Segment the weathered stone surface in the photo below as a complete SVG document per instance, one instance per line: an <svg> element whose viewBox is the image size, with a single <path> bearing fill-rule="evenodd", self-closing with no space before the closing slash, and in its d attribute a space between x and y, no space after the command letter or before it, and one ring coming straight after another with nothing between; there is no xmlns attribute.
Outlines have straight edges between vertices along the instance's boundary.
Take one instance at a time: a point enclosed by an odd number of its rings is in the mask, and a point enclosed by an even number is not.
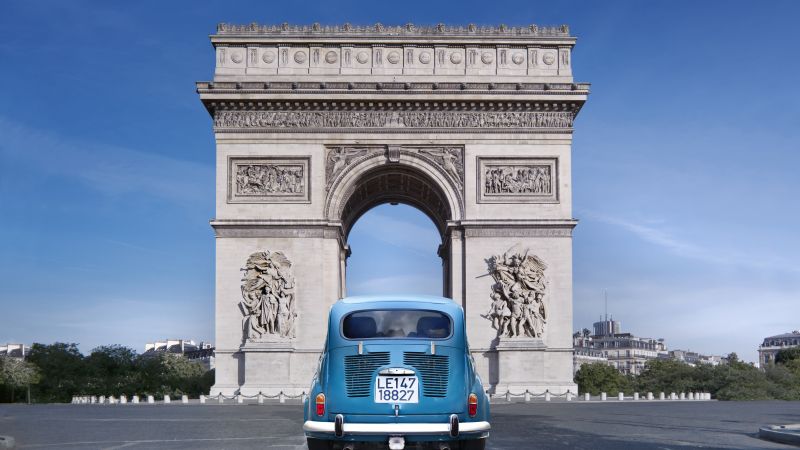
<svg viewBox="0 0 800 450"><path fill-rule="evenodd" d="M571 50L576 42L566 27L366 26L221 25L212 40L216 50L214 80L196 83L201 100L213 118L217 147L216 249L216 383L211 394L299 394L308 388L325 337L328 306L346 294L347 235L355 220L367 210L381 203L400 202L415 206L432 218L442 236L444 294L465 307L470 344L482 377L495 392L578 392L572 380L572 256L571 149L574 120L588 96L588 84L572 82ZM291 264L291 288L287 287L286 270L270 265L245 264L254 255L277 255ZM492 293L499 295L495 316L488 312ZM280 325L280 299L289 296ZM487 273L487 260L493 260L495 269ZM518 256L523 264L508 262Z"/></svg>

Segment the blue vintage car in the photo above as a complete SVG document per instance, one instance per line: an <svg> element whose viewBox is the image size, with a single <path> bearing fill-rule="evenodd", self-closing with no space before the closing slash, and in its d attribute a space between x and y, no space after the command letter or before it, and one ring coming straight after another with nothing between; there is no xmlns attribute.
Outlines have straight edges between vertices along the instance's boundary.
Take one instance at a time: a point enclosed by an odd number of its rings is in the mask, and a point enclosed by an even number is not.
<svg viewBox="0 0 800 450"><path fill-rule="evenodd" d="M351 297L340 300L330 309L327 340L304 409L304 429L310 450L331 449L383 448L398 449L427 446L437 449L483 449L490 430L489 401L468 348L463 309L451 300L439 297L411 296L390 296L386 297Z"/></svg>

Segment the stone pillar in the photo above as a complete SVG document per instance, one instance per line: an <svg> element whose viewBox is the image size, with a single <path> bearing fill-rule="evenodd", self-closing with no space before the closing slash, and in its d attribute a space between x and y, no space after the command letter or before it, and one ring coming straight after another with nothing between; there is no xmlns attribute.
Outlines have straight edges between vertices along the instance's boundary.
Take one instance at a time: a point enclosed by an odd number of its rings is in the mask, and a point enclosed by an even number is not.
<svg viewBox="0 0 800 450"><path fill-rule="evenodd" d="M639 399L639 394L638 392L634 392L633 396L633 400L638 401Z"/></svg>
<svg viewBox="0 0 800 450"><path fill-rule="evenodd" d="M137 395L133 395L132 398L132 403L135 404L139 404L140 400L139 396Z"/></svg>
<svg viewBox="0 0 800 450"><path fill-rule="evenodd" d="M150 404L155 404L155 400L153 395L148 395L147 398L147 403Z"/></svg>
<svg viewBox="0 0 800 450"><path fill-rule="evenodd" d="M171 399L169 395L164 395L163 398L163 403L165 404L169 404L171 403Z"/></svg>
<svg viewBox="0 0 800 450"><path fill-rule="evenodd" d="M601 392L601 401L606 401L607 399L607 394L605 392Z"/></svg>
<svg viewBox="0 0 800 450"><path fill-rule="evenodd" d="M181 403L184 404L188 404L189 400L187 395L182 395L181 398Z"/></svg>
<svg viewBox="0 0 800 450"><path fill-rule="evenodd" d="M206 402L206 396L201 394L199 397L200 404L205 404Z"/></svg>
<svg viewBox="0 0 800 450"><path fill-rule="evenodd" d="M653 400L654 398L654 397L652 392L648 392L647 395L647 400Z"/></svg>
<svg viewBox="0 0 800 450"><path fill-rule="evenodd" d="M665 400L665 394L664 392L660 392L659 395L659 400Z"/></svg>
<svg viewBox="0 0 800 450"><path fill-rule="evenodd" d="M587 392L588 393L584 393L584 400L586 401L590 401L591 399L591 394Z"/></svg>
<svg viewBox="0 0 800 450"><path fill-rule="evenodd" d="M119 403L122 404L127 404L127 402L128 400L126 395L121 395L119 399Z"/></svg>
<svg viewBox="0 0 800 450"><path fill-rule="evenodd" d="M623 392L619 392L618 395L618 399L619 401L623 401L624 399L624 394Z"/></svg>

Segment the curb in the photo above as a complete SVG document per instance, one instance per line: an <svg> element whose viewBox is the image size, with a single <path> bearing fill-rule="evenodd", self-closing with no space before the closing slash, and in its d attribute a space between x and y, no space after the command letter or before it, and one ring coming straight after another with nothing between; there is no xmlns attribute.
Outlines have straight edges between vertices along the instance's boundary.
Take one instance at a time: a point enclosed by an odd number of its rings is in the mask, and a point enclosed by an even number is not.
<svg viewBox="0 0 800 450"><path fill-rule="evenodd" d="M0 435L0 449L13 449L15 446L15 441L13 437L9 436L4 436Z"/></svg>
<svg viewBox="0 0 800 450"><path fill-rule="evenodd" d="M796 446L800 446L800 424L789 424L785 425L772 425L759 428L758 436L762 439Z"/></svg>

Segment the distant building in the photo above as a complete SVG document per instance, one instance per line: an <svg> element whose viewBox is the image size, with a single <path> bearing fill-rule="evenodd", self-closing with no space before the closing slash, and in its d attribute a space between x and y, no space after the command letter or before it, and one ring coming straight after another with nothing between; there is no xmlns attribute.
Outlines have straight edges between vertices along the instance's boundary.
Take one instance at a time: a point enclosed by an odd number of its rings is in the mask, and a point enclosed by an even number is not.
<svg viewBox="0 0 800 450"><path fill-rule="evenodd" d="M577 332L573 335L573 346L574 350L573 357L573 376L584 364L599 363L608 364L608 360L602 350L596 350L591 347L591 331L585 328L581 331Z"/></svg>
<svg viewBox="0 0 800 450"><path fill-rule="evenodd" d="M621 323L612 319L599 321L593 324L594 334L588 336L589 330L573 334L574 365L592 362L603 362L601 358L605 358L608 364L614 367L624 374L638 375L643 369L647 361L667 355L667 349L663 339L644 338L621 332Z"/></svg>
<svg viewBox="0 0 800 450"><path fill-rule="evenodd" d="M208 370L214 368L214 348L211 343L201 342L198 345L195 341L186 339L169 339L145 344L145 351L141 356L155 355L161 353L179 354L191 360L199 362Z"/></svg>
<svg viewBox="0 0 800 450"><path fill-rule="evenodd" d="M706 355L686 350L675 349L677 350L671 350L665 355L661 355L665 359L670 359L683 362L692 366L696 366L698 364L706 364L715 366L726 362L726 359L720 356L714 355Z"/></svg>
<svg viewBox="0 0 800 450"><path fill-rule="evenodd" d="M24 344L9 343L0 345L0 357L11 357L23 359L29 354L30 348Z"/></svg>
<svg viewBox="0 0 800 450"><path fill-rule="evenodd" d="M781 350L800 346L800 331L796 330L789 333L782 334L765 338L760 346L758 350L759 356L759 366L763 368L775 362L775 355Z"/></svg>

